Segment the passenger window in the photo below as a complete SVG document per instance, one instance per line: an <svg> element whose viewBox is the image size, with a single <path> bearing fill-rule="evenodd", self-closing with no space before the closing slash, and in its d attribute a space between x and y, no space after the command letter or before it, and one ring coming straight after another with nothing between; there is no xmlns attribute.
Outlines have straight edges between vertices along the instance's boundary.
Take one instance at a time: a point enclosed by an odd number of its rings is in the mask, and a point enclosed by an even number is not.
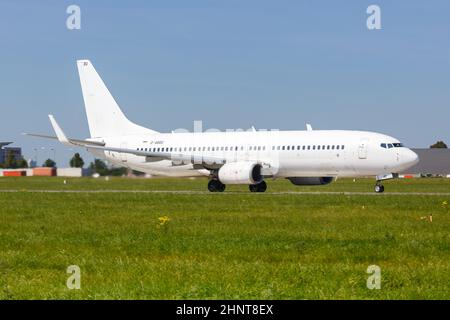
<svg viewBox="0 0 450 320"><path fill-rule="evenodd" d="M287 150L290 150L290 146L287 146Z"/></svg>
<svg viewBox="0 0 450 320"><path fill-rule="evenodd" d="M336 150L339 150L339 145L337 145L336 148Z"/></svg>
<svg viewBox="0 0 450 320"><path fill-rule="evenodd" d="M285 150L285 146L282 146L282 150Z"/></svg>
<svg viewBox="0 0 450 320"><path fill-rule="evenodd" d="M308 145L307 149L310 150L310 145Z"/></svg>
<svg viewBox="0 0 450 320"><path fill-rule="evenodd" d="M315 150L316 146L314 145L313 144L312 150Z"/></svg>
<svg viewBox="0 0 450 320"><path fill-rule="evenodd" d="M341 145L341 149L344 150L345 146L343 145Z"/></svg>

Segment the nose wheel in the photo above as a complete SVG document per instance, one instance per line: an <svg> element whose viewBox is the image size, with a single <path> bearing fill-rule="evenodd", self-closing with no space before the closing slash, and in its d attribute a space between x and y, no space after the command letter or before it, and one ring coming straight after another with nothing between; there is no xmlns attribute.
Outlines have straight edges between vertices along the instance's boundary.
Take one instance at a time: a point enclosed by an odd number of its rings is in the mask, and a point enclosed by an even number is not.
<svg viewBox="0 0 450 320"><path fill-rule="evenodd" d="M374 189L376 193L380 193L384 192L384 186L379 182L377 182Z"/></svg>

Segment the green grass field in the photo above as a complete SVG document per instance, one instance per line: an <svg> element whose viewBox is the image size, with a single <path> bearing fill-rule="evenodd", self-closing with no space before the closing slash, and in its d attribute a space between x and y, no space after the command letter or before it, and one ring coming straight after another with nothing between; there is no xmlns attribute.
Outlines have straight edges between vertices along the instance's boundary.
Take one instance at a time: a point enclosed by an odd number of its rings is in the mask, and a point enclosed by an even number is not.
<svg viewBox="0 0 450 320"><path fill-rule="evenodd" d="M0 299L450 299L450 179L408 179L385 182L386 191L384 195L361 194L322 194L318 192L372 192L374 181L370 179L342 179L328 186L298 187L286 181L268 181L268 192L264 194L250 194L245 186L232 186L224 193L138 193L129 190L167 190L206 191L206 179L91 179L65 179L31 177L27 178L0 178ZM381 269L381 289L369 290L366 286L368 265L378 265ZM81 289L69 290L66 286L68 265L78 265L81 270ZM30 190L99 190L95 193L79 192L34 192ZM310 191L315 193L298 194L279 193L285 191ZM423 192L428 194L388 194L391 192ZM166 215L170 220L162 225L158 219ZM105 193L101 190L128 190L124 192ZM19 192L2 192L15 189Z"/></svg>

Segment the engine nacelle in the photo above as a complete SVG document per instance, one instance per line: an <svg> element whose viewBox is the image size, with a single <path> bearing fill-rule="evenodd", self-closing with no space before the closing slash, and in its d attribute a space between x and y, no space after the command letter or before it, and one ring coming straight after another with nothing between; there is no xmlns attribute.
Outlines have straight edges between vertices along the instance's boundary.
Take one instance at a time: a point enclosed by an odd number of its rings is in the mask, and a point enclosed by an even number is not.
<svg viewBox="0 0 450 320"><path fill-rule="evenodd" d="M220 181L224 184L256 184L262 181L263 177L261 173L262 166L260 164L253 162L244 161L240 162L225 163L219 170L218 173L218 177Z"/></svg>
<svg viewBox="0 0 450 320"><path fill-rule="evenodd" d="M332 177L288 177L289 181L295 185L325 185L330 183L335 179Z"/></svg>

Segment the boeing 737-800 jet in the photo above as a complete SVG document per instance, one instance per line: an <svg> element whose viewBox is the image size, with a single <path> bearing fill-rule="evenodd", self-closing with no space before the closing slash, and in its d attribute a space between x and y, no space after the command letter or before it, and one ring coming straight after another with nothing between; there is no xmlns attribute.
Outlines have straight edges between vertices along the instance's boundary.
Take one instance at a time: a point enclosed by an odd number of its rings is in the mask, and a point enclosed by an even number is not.
<svg viewBox="0 0 450 320"><path fill-rule="evenodd" d="M362 131L328 130L314 130L308 125L306 131L268 131L222 132L162 133L140 126L128 120L123 113L89 60L78 60L77 64L89 127L91 137L85 140L68 138L62 130L52 115L48 115L57 137L35 134L28 135L56 139L65 145L83 147L96 156L105 159L109 162L149 174L180 177L195 176L209 176L208 190L212 192L223 192L226 184L247 184L251 192L264 192L267 187L265 179L286 178L296 185L325 185L340 177L376 176L375 192L384 192L383 180L394 178L402 171L409 168L418 162L418 156L393 137L378 133Z"/></svg>

